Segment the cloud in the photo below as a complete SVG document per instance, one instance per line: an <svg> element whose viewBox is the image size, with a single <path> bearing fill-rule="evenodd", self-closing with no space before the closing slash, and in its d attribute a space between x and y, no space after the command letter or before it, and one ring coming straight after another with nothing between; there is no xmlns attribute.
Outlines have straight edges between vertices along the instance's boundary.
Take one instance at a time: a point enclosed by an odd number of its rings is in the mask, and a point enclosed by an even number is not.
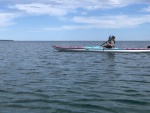
<svg viewBox="0 0 150 113"><path fill-rule="evenodd" d="M60 17L61 16L66 16L67 19L71 18L73 23L78 24L82 24L79 26L76 25L74 26L65 25L59 28L48 28L46 29L53 30L62 30L77 29L81 29L100 28L129 28L134 27L149 21L150 20L149 15L137 16L132 16L120 15L114 16L116 15L110 16L102 16L92 17L88 17L88 10L109 9L118 7L122 7L126 6L130 4L143 4L150 3L150 0L102 0L104 1L96 0L43 0L28 0L21 2L23 1L15 0L4 0L6 1L4 2L9 1L16 3L14 6L14 4L10 6L9 5L9 9L14 11L18 11L18 13L23 13L33 15L47 15ZM6 23L11 24L13 24L12 20L17 17L14 16L16 15L11 15L13 16L9 19L7 18L3 20L4 22L1 22L0 22L2 27L2 25L2 23L4 23L3 25L7 25ZM76 16L72 18L74 16L74 15L68 15L69 13L81 13L79 14L86 16L84 17ZM150 7L143 9L143 11L147 11L147 13L150 9ZM83 9L79 12L78 9ZM1 3L2 0L0 0Z"/></svg>
<svg viewBox="0 0 150 113"><path fill-rule="evenodd" d="M66 9L58 8L60 7L55 7L51 5L42 4L38 3L34 3L30 4L18 4L13 7L14 8L25 12L29 14L33 14L40 15L47 14L53 16L62 16L67 14L67 13Z"/></svg>
<svg viewBox="0 0 150 113"><path fill-rule="evenodd" d="M150 1L148 0L23 0L25 1L19 0L0 0L0 2L4 2L9 4L9 3L13 4L11 3L16 4L28 4L37 3L50 5L57 6L63 6L72 7L76 8L77 7L89 9L101 8L113 6L118 6L116 7L132 4L137 4L141 3L142 4L146 3L150 3Z"/></svg>
<svg viewBox="0 0 150 113"><path fill-rule="evenodd" d="M68 30L73 30L81 28L78 26L62 26L60 27L48 27L43 29L46 31L55 31Z"/></svg>
<svg viewBox="0 0 150 113"><path fill-rule="evenodd" d="M21 13L33 15L45 15L61 17L59 16L65 16L70 13L78 13L86 15L88 10L102 9L109 8L117 7L121 7L120 2L117 0L106 0L106 2L99 2L99 0L91 0L87 1L85 0L81 1L75 0L56 0L46 1L42 2L41 0L37 0L36 2L30 3L22 3L13 5L9 6L9 9L12 10L18 11L18 13ZM77 9L83 9L83 11L79 12L77 12ZM37 3L38 2L40 3Z"/></svg>
<svg viewBox="0 0 150 113"><path fill-rule="evenodd" d="M143 12L150 12L150 6L146 7L148 8L144 8L140 11Z"/></svg>
<svg viewBox="0 0 150 113"><path fill-rule="evenodd" d="M87 17L89 18L83 17L75 17L71 20L77 24L80 24L77 26L78 25L72 26L62 26L57 28L55 27L45 28L45 30L55 31L64 30L70 30L81 29L85 29L102 28L116 28L114 29L123 28L133 28L145 23L150 23L150 15L144 15L140 17L132 16L123 15L120 15L116 16L109 16L93 17Z"/></svg>
<svg viewBox="0 0 150 113"><path fill-rule="evenodd" d="M15 24L12 20L20 15L16 14L8 13L0 13L0 28L5 27L11 26L11 25Z"/></svg>
<svg viewBox="0 0 150 113"><path fill-rule="evenodd" d="M91 26L91 25L96 28L132 28L137 26L148 22L149 24L150 22L150 15L143 15L143 16L141 15L140 17L136 16L120 15L116 15L118 16L108 16L92 17L87 17L89 18L83 17L74 17L73 20L74 22L87 25L87 24Z"/></svg>
<svg viewBox="0 0 150 113"><path fill-rule="evenodd" d="M64 16L71 12L72 13L76 12L76 10L80 8L83 9L87 10L104 9L109 9L118 7L122 7L126 6L130 4L139 3L150 3L149 0L129 0L131 1L125 0L107 0L103 1L95 0L76 0L44 0L26 0L26 2L20 2L17 0L15 0L13 1L17 3L9 8L13 9L11 8L16 9L19 11L23 11L27 13L28 14L33 14L40 15L47 14L51 16Z"/></svg>

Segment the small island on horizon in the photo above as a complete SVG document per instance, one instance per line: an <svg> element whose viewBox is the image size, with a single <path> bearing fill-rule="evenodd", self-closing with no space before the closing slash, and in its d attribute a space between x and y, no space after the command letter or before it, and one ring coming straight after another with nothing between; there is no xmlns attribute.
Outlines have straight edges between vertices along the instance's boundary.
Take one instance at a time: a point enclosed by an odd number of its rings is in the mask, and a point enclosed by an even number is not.
<svg viewBox="0 0 150 113"><path fill-rule="evenodd" d="M13 40L8 40L4 39L6 40L0 39L0 41L15 41Z"/></svg>

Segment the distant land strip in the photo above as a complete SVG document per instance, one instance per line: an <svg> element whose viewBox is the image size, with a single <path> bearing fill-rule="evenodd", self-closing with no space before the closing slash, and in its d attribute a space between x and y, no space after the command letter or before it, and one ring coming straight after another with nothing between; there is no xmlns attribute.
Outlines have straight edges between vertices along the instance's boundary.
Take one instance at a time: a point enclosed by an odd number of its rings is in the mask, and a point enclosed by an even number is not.
<svg viewBox="0 0 150 113"><path fill-rule="evenodd" d="M15 41L13 40L0 40L1 41Z"/></svg>

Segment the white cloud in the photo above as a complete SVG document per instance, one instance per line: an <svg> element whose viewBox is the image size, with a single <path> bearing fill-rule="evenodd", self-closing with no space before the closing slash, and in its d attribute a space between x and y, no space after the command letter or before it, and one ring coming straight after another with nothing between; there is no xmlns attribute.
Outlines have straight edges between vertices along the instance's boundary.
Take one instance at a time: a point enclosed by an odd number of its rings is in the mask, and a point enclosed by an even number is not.
<svg viewBox="0 0 150 113"><path fill-rule="evenodd" d="M32 14L36 14L38 15L45 14L51 15L54 16L52 15L57 16L62 16L67 14L67 11L64 9L57 7L55 7L51 5L42 4L38 3L34 3L30 4L21 4L15 5L14 9L15 8L19 10L24 11L27 13Z"/></svg>
<svg viewBox="0 0 150 113"><path fill-rule="evenodd" d="M130 28L135 27L141 24L148 23L146 22L150 23L150 15L143 15L143 16L141 15L140 17L136 16L119 15L118 15L116 16L109 16L93 17L87 17L89 18L83 17L74 17L73 20L74 22L82 24L87 24L91 26L92 25L94 26L92 27L99 28Z"/></svg>
<svg viewBox="0 0 150 113"><path fill-rule="evenodd" d="M52 27L44 28L44 30L49 31L57 31L66 30L70 30L79 29L79 26L63 26L59 27Z"/></svg>
<svg viewBox="0 0 150 113"><path fill-rule="evenodd" d="M13 6L9 6L10 9L14 9L19 11L20 14L20 10L23 13L35 15L42 15L59 16L64 16L71 12L72 13L77 13L76 9L77 10L78 8L85 9L86 11L78 12L78 13L82 14L86 14L86 12L88 10L103 9L107 8L120 7L122 6L119 1L120 0L106 0L106 2L99 2L99 0L88 0L90 1L85 0L79 1L81 0L52 0L46 3L46 0L45 2L41 2L38 0L39 2L40 3L32 2L34 3L23 4L25 3L19 4L17 4Z"/></svg>
<svg viewBox="0 0 150 113"><path fill-rule="evenodd" d="M148 8L144 8L140 11L143 12L150 12L150 6L146 7Z"/></svg>
<svg viewBox="0 0 150 113"><path fill-rule="evenodd" d="M79 13L83 15L86 15L86 17L81 17L77 16L72 19L74 23L79 23L82 25L78 26L63 26L59 28L47 28L50 30L60 30L77 29L104 28L123 28L134 27L149 21L150 20L149 15L142 16L138 17L121 15L115 16L87 17L88 13L88 10L103 9L108 9L118 7L122 7L127 5L136 3L136 4L150 3L150 0L104 0L43 0L26 0L26 2L24 3L17 0L7 0L4 2L8 1L12 1L10 2L18 3L16 5L9 7L11 9L19 11L19 13L23 13L35 15L45 15L56 16L60 17L61 16L66 16L69 12L76 13L78 8L83 9L85 9L80 12ZM14 18L15 18L13 14L12 19L10 18L3 19L4 22L1 21L0 23L1 27L2 25L13 24L11 20ZM142 10L145 11L149 11L150 9L150 7L147 8ZM70 17L67 18L71 18L72 14Z"/></svg>
<svg viewBox="0 0 150 113"><path fill-rule="evenodd" d="M77 26L78 25L72 26L64 26L56 28L51 27L49 28L45 28L45 30L55 31L62 30L68 30L81 29L85 29L102 28L116 28L114 29L121 28L133 28L138 26L139 25L146 23L150 23L150 15L144 15L140 17L136 17L132 16L134 17L123 15L119 15L117 16L110 16L94 17L87 17L89 18L83 17L75 17L72 19L75 23L79 23L81 25Z"/></svg>
<svg viewBox="0 0 150 113"><path fill-rule="evenodd" d="M14 23L12 20L20 15L16 14L6 13L0 13L0 28L5 27L7 27L13 25Z"/></svg>
<svg viewBox="0 0 150 113"><path fill-rule="evenodd" d="M43 0L27 0L23 2L17 1L19 0L14 0L14 4L16 2L17 4L13 6L10 7L19 11L23 11L30 14L34 14L38 15L47 14L51 16L64 16L71 12L75 13L78 8L84 9L87 10L104 9L109 9L118 7L122 7L126 6L130 4L136 4L150 3L150 1L148 0ZM9 0L10 1L12 2L13 1Z"/></svg>

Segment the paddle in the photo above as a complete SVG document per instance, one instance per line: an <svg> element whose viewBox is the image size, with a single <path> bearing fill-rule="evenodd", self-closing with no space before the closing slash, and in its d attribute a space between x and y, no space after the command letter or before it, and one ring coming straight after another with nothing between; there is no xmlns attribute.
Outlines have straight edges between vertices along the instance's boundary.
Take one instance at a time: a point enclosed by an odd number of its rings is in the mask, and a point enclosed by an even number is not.
<svg viewBox="0 0 150 113"><path fill-rule="evenodd" d="M108 42L110 40L107 41L100 45L101 46L102 46Z"/></svg>

